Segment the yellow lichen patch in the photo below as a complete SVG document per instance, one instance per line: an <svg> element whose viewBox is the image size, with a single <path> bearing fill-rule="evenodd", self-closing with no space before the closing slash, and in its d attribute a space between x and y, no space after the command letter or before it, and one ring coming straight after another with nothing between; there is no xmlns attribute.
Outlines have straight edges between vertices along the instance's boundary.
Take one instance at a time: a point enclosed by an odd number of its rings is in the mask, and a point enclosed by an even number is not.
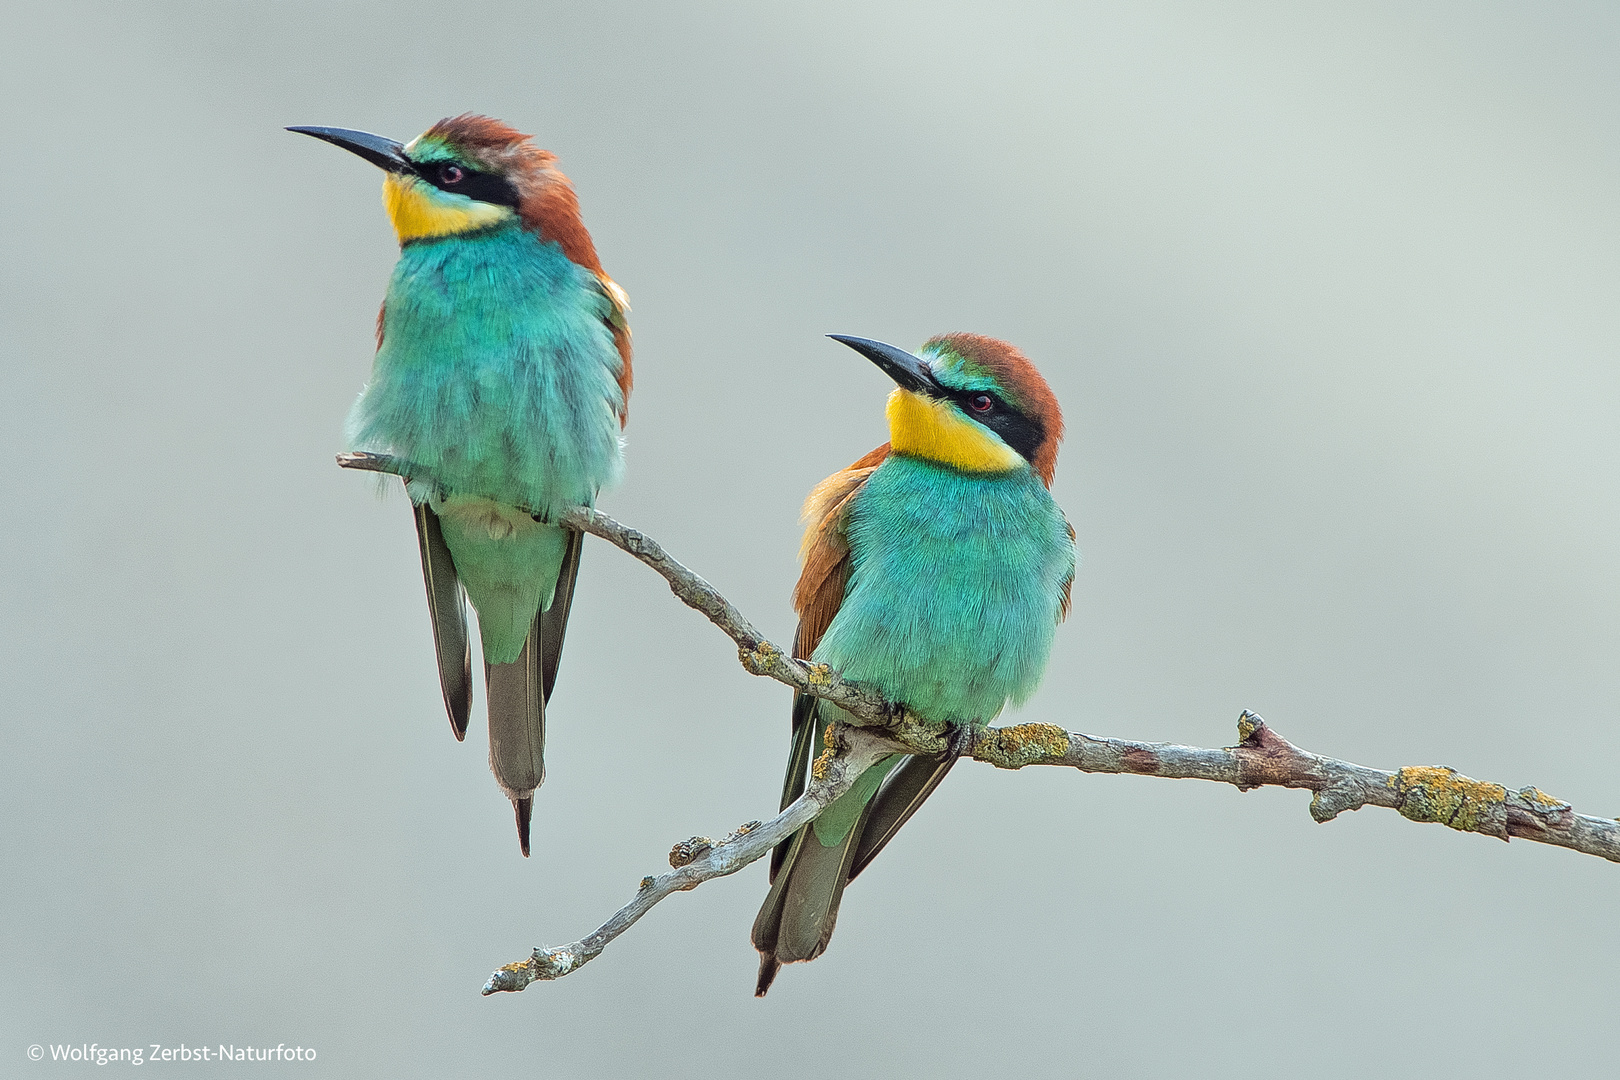
<svg viewBox="0 0 1620 1080"><path fill-rule="evenodd" d="M1063 728L1044 723L1026 723L997 729L975 747L974 757L1005 769L1015 769L1061 757L1068 752L1069 744L1068 734Z"/></svg>
<svg viewBox="0 0 1620 1080"><path fill-rule="evenodd" d="M1238 729L1241 741L1246 742L1258 731L1262 723L1259 717L1252 713L1245 711L1238 720Z"/></svg>
<svg viewBox="0 0 1620 1080"><path fill-rule="evenodd" d="M1387 783L1403 797L1399 812L1410 820L1441 823L1458 830L1483 832L1494 835L1505 835L1503 822L1506 789L1501 785L1472 779L1446 767L1406 767L1398 771Z"/></svg>
<svg viewBox="0 0 1620 1080"><path fill-rule="evenodd" d="M780 661L783 655L782 651L768 641L761 641L751 649L739 648L739 658L744 667L753 674L766 674Z"/></svg>
<svg viewBox="0 0 1620 1080"><path fill-rule="evenodd" d="M836 741L834 725L829 724L825 730L824 739L825 751L811 763L811 776L818 781L825 780L832 761L836 752L835 745Z"/></svg>
<svg viewBox="0 0 1620 1080"><path fill-rule="evenodd" d="M821 686L826 686L831 684L833 677L833 671L829 664L816 662L807 665L807 679L812 685Z"/></svg>

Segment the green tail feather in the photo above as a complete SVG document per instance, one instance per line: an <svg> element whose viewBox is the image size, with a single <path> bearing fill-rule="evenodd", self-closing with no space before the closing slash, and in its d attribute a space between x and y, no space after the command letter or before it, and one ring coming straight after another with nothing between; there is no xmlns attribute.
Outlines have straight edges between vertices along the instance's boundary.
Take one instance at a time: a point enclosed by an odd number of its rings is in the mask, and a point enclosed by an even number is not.
<svg viewBox="0 0 1620 1080"><path fill-rule="evenodd" d="M463 588L478 615L484 662L497 665L517 662L538 611L555 605L556 590L562 583L562 572L574 535L571 531L511 515L510 509L488 509L488 502L451 499L433 505Z"/></svg>
<svg viewBox="0 0 1620 1080"><path fill-rule="evenodd" d="M562 564L550 607L537 613L515 663L485 665L489 721L491 769L502 789L513 802L521 850L526 858L530 853L530 828L533 792L544 782L545 711L555 683L583 545L582 533L568 531Z"/></svg>
<svg viewBox="0 0 1620 1080"><path fill-rule="evenodd" d="M762 957L755 995L764 997L782 964L813 959L827 949L845 887L879 852L936 787L954 762L896 756L873 765L843 797L773 852L770 889L752 928L752 942ZM815 698L796 697L794 708L794 739L783 790L783 808L800 796L806 784L812 752L826 726Z"/></svg>
<svg viewBox="0 0 1620 1080"><path fill-rule="evenodd" d="M761 952L761 965L756 987L756 996L765 996L781 964L814 959L826 949L836 923L837 914L861 829L859 820L838 844L825 846L809 825L801 829L791 844L790 849L755 922L752 934L753 945Z"/></svg>

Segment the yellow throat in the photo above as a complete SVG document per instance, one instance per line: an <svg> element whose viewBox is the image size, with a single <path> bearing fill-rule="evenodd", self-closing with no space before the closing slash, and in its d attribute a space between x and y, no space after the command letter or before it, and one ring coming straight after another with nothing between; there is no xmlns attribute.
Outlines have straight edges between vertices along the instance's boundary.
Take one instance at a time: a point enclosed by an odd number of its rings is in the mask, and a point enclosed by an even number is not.
<svg viewBox="0 0 1620 1080"><path fill-rule="evenodd" d="M401 243L419 239L448 236L488 227L513 216L513 211L507 207L476 201L460 195L452 195L412 176L390 172L385 179L383 191L384 205Z"/></svg>
<svg viewBox="0 0 1620 1080"><path fill-rule="evenodd" d="M1011 471L1025 464L1022 457L992 432L962 415L948 402L931 398L897 387L889 397L886 411L893 450L970 472L998 473Z"/></svg>

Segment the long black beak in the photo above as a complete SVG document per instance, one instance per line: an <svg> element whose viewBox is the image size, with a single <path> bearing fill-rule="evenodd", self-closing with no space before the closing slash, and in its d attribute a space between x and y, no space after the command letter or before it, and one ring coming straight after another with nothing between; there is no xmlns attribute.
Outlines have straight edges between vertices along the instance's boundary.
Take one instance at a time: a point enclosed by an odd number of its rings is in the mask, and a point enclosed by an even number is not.
<svg viewBox="0 0 1620 1080"><path fill-rule="evenodd" d="M827 336L848 346L869 359L894 380L902 389L937 397L941 389L924 362L912 354L896 347L876 340L847 335L829 334Z"/></svg>
<svg viewBox="0 0 1620 1080"><path fill-rule="evenodd" d="M404 155L402 143L381 136L355 130L331 127L309 126L291 126L285 130L308 135L346 149L389 172L413 172L411 164Z"/></svg>

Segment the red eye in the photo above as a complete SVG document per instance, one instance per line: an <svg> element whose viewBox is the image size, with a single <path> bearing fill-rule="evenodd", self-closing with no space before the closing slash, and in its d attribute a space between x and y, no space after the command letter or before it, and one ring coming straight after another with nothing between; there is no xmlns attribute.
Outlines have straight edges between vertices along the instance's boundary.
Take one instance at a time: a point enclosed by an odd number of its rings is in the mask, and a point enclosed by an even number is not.
<svg viewBox="0 0 1620 1080"><path fill-rule="evenodd" d="M970 398L970 406L976 413L987 413L992 409L994 402L993 398L986 394L980 394Z"/></svg>
<svg viewBox="0 0 1620 1080"><path fill-rule="evenodd" d="M463 168L453 164L443 164L439 170L440 181L446 184L455 184L461 182L465 175Z"/></svg>

